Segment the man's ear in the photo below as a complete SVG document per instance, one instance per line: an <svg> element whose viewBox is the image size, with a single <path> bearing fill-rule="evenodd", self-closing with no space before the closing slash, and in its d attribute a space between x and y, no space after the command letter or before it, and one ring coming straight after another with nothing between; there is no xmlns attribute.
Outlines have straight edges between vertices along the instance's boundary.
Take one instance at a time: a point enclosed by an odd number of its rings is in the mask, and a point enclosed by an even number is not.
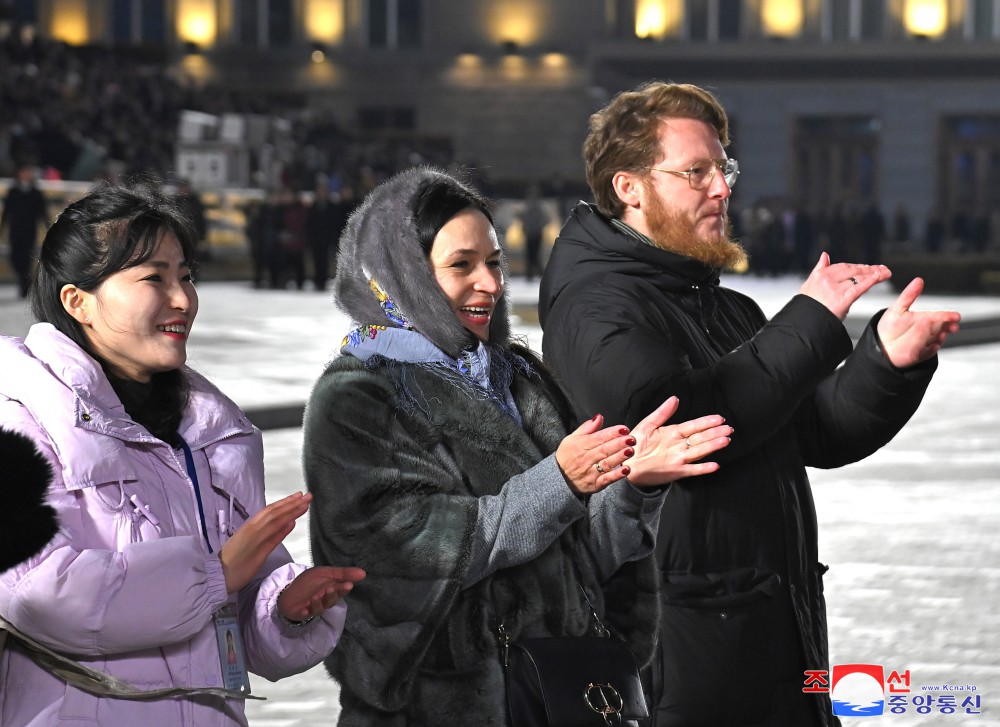
<svg viewBox="0 0 1000 727"><path fill-rule="evenodd" d="M631 172L619 171L612 177L612 187L616 195L626 207L637 209L641 207L643 196L643 187L641 179L635 174Z"/></svg>
<svg viewBox="0 0 1000 727"><path fill-rule="evenodd" d="M94 296L72 284L68 284L63 286L60 292L60 300L64 308L76 321L82 325L90 325L90 319L88 308Z"/></svg>

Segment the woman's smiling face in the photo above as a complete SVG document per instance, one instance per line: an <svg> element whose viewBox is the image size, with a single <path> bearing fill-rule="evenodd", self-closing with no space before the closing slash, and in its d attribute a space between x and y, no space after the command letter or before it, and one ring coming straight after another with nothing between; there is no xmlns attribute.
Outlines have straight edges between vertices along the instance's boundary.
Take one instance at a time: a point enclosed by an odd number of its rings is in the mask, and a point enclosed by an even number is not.
<svg viewBox="0 0 1000 727"><path fill-rule="evenodd" d="M436 280L461 324L481 340L488 340L491 319L497 302L503 293L504 281L501 265L502 253L495 230L485 215L475 209L469 208L460 212L448 221L435 235L429 258L431 268Z"/></svg>
<svg viewBox="0 0 1000 727"><path fill-rule="evenodd" d="M108 277L93 293L80 292L86 312L83 329L96 354L102 358L117 375L137 381L148 382L153 374L179 368L186 362L186 345L192 324L198 310L198 298L192 279L188 261L184 259L180 243L172 233L166 232L161 235L154 252L149 259L139 265L121 270Z"/></svg>

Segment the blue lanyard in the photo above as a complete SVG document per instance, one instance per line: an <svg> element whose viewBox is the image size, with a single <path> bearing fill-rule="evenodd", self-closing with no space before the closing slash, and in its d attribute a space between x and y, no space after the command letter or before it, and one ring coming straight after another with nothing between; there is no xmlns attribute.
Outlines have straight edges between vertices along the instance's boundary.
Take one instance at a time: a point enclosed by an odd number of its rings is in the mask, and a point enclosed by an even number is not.
<svg viewBox="0 0 1000 727"><path fill-rule="evenodd" d="M185 461L189 476L193 484L197 502L202 532L207 546L210 553L213 552L208 535L205 514L197 474L191 450L185 441L177 435L181 442L181 446L184 452Z"/></svg>

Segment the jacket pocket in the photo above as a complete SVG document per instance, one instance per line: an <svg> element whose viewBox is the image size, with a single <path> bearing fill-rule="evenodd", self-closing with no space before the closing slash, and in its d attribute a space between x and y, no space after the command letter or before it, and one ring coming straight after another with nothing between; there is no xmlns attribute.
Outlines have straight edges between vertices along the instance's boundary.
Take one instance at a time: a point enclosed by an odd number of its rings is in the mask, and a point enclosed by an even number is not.
<svg viewBox="0 0 1000 727"><path fill-rule="evenodd" d="M661 622L659 652L654 663L653 683L658 687L655 727L744 725L764 718L771 710L773 668L772 653L774 597L780 590L780 576L747 568L714 574L667 575L664 584L664 607Z"/></svg>

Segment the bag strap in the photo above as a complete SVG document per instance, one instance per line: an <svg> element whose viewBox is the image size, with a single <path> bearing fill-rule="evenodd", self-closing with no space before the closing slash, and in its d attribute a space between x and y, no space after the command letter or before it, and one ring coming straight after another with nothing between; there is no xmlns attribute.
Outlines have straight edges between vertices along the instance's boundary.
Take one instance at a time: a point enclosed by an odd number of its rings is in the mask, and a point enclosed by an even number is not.
<svg viewBox="0 0 1000 727"><path fill-rule="evenodd" d="M593 618L597 626L595 630L597 636L606 638L612 636L612 631L605 624L599 615L596 608L590 598L586 588L581 580L579 586L590 609Z"/></svg>
<svg viewBox="0 0 1000 727"><path fill-rule="evenodd" d="M595 635L602 638L621 637L609 629L599 615L597 610L587 591L579 564L574 557L572 561L575 572L578 578L578 586L586 601L595 624ZM497 638L501 651L502 662L505 668L509 665L509 648L511 641L510 635L506 630L503 620L500 614L494 588L494 581L491 577L489 587L496 624Z"/></svg>
<svg viewBox="0 0 1000 727"><path fill-rule="evenodd" d="M99 697L107 697L135 701L147 701L184 696L215 696L230 699L246 699L265 700L263 698L228 689L212 687L170 687L148 690L140 689L120 679L77 662L50 649L21 632L2 616L0 616L0 656L8 637L23 647L27 655L41 668L70 685Z"/></svg>

